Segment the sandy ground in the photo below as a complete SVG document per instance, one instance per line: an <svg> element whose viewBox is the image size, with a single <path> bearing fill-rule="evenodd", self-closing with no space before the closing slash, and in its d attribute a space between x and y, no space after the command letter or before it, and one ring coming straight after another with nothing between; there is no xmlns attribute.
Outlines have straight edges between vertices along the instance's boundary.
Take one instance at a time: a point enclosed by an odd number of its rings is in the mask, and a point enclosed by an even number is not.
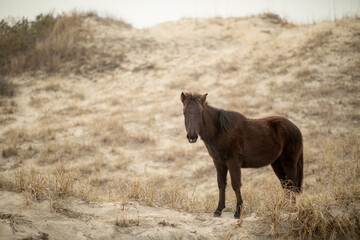
<svg viewBox="0 0 360 240"><path fill-rule="evenodd" d="M2 221L0 226L2 239L21 239L31 236L35 239L137 239L198 239L221 238L224 233L229 235L238 227L231 213L225 213L222 218L209 218L209 214L201 214L197 215L186 213L182 213L171 209L140 206L134 203L129 205L125 215L128 222L126 227L115 225L116 215L123 216L124 214L119 205L112 203L103 203L89 204L79 200L71 198L66 200L67 209L63 212L58 213L49 211L49 205L47 202L35 203L28 207L24 207L24 202L21 196L17 194L6 192L2 192L1 197L1 205L7 214L2 213L1 217ZM243 237L249 236L249 232L245 229L257 220L256 216L248 216L243 220L241 233L236 236ZM253 237L259 240L260 237ZM11 216L6 215L11 212Z"/></svg>
<svg viewBox="0 0 360 240"><path fill-rule="evenodd" d="M15 145L18 153L8 157L2 156L0 169L3 179L11 179L22 170L35 169L36 173L54 174L57 169L64 169L76 175L74 194L53 201L48 198L32 199L27 192L0 191L0 239L263 239L269 237L271 229L266 216L254 210L257 203L265 205L260 192L277 191L281 188L270 167L242 170L244 204L249 203L240 222L233 218L233 192L228 190L227 209L220 218L212 218L212 212L217 202L217 188L215 168L202 143L188 144L185 135L180 97L182 91L208 92L208 101L212 106L239 111L251 118L279 115L285 116L298 125L304 134L306 163L304 188L309 194L317 191L317 172L324 167L314 162L324 152L314 146L330 136L337 140L359 132L360 81L359 60L360 25L358 19L348 19L303 26L295 26L270 16L258 16L249 18L211 19L188 19L161 24L148 29L128 28L115 22L89 18L85 20L85 25L92 29L92 35L85 44L96 53L91 58L101 63L97 68L84 75L69 73L49 76L44 73L25 74L14 79L18 86L18 92L11 102L2 105L2 150ZM124 186L133 186L137 178L147 193L148 188L164 197L147 202L148 196L137 197L136 194L123 192ZM259 187L260 194L250 199L250 193ZM196 195L194 203L184 202L191 194ZM122 59L116 67L109 67L114 59ZM170 199L166 196L178 196L181 201ZM174 190L179 195L162 194ZM85 190L87 182L92 186Z"/></svg>

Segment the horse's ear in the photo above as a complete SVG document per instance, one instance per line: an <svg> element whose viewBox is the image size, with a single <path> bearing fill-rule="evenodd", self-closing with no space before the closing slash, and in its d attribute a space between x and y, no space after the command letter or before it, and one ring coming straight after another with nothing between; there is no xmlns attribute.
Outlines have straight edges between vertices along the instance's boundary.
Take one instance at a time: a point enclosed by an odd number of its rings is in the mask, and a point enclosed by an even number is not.
<svg viewBox="0 0 360 240"><path fill-rule="evenodd" d="M202 98L200 98L202 103L205 103L206 102L206 98L208 94L208 93L205 94L200 97Z"/></svg>
<svg viewBox="0 0 360 240"><path fill-rule="evenodd" d="M183 91L181 94L181 100L184 104L186 97L186 95Z"/></svg>

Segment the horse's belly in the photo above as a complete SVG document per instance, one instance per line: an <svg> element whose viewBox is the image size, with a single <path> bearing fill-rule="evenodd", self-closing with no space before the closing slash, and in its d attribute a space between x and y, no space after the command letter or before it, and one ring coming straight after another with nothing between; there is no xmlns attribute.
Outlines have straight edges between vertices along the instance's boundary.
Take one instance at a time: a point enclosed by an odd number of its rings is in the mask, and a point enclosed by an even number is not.
<svg viewBox="0 0 360 240"><path fill-rule="evenodd" d="M259 168L270 164L275 160L271 161L265 161L267 162L261 161L256 161L253 160L249 161L244 161L242 164L242 168Z"/></svg>
<svg viewBox="0 0 360 240"><path fill-rule="evenodd" d="M279 151L263 152L262 154L252 153L244 154L242 161L242 168L257 168L265 166L270 164L274 162L281 154L281 150L277 150Z"/></svg>

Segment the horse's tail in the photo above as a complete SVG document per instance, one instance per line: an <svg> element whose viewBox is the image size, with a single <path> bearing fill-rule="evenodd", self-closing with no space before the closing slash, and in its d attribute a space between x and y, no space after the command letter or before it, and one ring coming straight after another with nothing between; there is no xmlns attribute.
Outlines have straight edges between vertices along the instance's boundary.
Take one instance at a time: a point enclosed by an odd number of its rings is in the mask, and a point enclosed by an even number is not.
<svg viewBox="0 0 360 240"><path fill-rule="evenodd" d="M300 156L299 156L297 164L297 170L296 183L297 191L300 192L301 192L302 188L303 174L303 151L301 150Z"/></svg>

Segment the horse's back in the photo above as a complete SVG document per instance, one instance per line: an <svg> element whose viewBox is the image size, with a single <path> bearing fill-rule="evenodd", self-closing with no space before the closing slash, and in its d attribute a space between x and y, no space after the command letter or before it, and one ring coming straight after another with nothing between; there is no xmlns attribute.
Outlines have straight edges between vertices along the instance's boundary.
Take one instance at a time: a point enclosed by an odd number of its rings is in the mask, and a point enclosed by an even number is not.
<svg viewBox="0 0 360 240"><path fill-rule="evenodd" d="M277 116L268 117L259 119L247 119L245 128L242 128L241 131L247 131L247 135L258 138L270 138L274 141L279 142L282 146L284 142L292 142L302 144L302 135L300 129L292 122L285 117Z"/></svg>

